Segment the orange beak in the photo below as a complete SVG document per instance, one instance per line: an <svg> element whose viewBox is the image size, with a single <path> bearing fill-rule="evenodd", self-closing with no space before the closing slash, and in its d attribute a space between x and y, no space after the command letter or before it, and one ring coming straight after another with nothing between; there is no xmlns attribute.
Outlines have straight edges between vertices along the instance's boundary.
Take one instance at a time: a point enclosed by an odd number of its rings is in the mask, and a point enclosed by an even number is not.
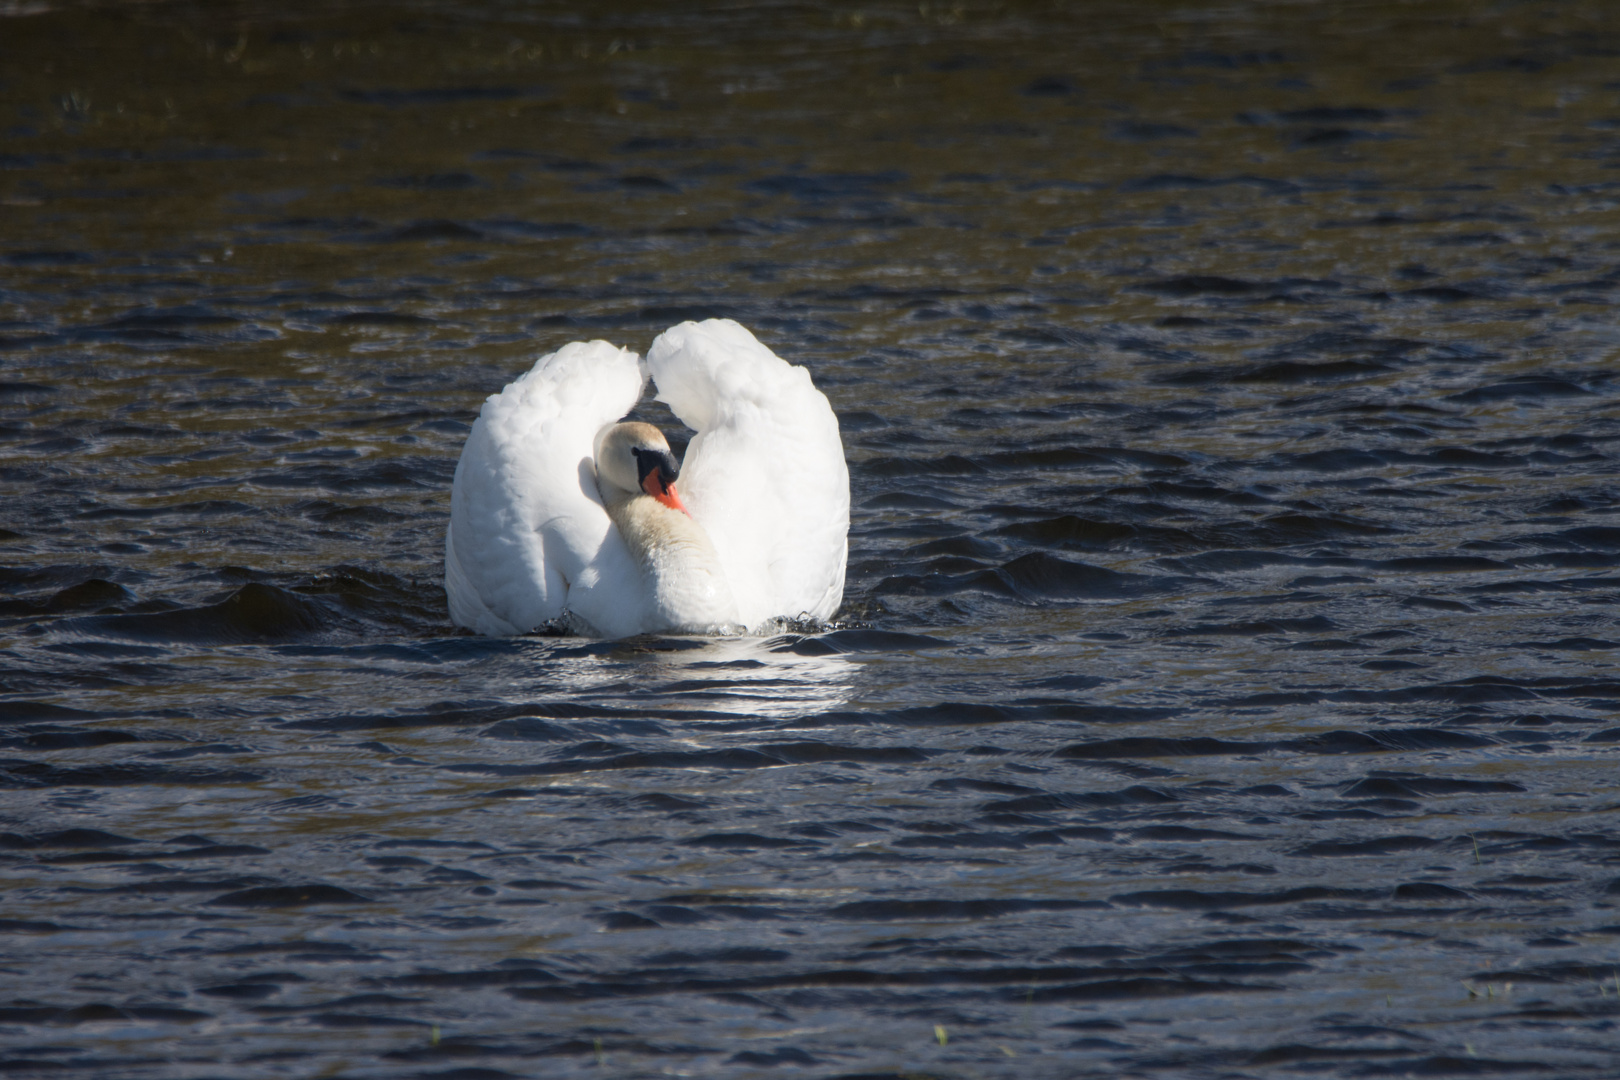
<svg viewBox="0 0 1620 1080"><path fill-rule="evenodd" d="M690 515L678 496L673 482L666 484L662 481L659 470L653 469L641 480L644 492L667 507Z"/></svg>

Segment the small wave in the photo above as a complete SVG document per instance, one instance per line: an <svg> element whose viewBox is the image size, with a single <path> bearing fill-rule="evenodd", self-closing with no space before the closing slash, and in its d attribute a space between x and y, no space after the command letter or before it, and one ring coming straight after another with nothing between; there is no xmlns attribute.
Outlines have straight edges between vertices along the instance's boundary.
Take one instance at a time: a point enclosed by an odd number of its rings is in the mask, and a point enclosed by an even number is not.
<svg viewBox="0 0 1620 1080"><path fill-rule="evenodd" d="M94 616L63 620L58 626L64 632L87 637L112 638L122 640L215 646L304 640L330 629L339 621L320 605L274 586L250 582L217 604L199 608L149 613Z"/></svg>

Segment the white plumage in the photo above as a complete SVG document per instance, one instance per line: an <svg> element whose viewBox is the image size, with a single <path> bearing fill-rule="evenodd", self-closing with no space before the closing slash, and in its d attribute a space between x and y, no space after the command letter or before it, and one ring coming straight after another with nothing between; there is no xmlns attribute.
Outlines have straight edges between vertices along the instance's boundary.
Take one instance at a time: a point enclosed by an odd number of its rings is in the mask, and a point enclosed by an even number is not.
<svg viewBox="0 0 1620 1080"><path fill-rule="evenodd" d="M557 623L604 638L665 631L712 632L730 627L716 625L713 606L681 609L685 575L701 575L646 545L637 529L628 544L606 509L594 459L596 436L628 413L640 398L646 372L634 353L602 341L569 344L538 361L533 369L487 400L468 438L455 474L446 550L445 583L453 622L487 635L510 635ZM757 631L777 617L829 618L841 603L847 554L849 478L835 414L803 368L785 363L733 320L676 325L654 341L646 361L661 400L694 432L677 480L679 497L711 544L735 601L736 625ZM649 505L652 515L679 512Z"/></svg>

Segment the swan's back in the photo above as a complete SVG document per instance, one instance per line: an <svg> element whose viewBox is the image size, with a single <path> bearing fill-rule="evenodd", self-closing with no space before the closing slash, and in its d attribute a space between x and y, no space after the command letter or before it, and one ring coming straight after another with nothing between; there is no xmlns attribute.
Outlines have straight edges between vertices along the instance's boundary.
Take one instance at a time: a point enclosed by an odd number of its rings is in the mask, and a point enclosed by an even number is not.
<svg viewBox="0 0 1620 1080"><path fill-rule="evenodd" d="M636 354L603 341L571 343L538 361L533 369L487 399L463 449L453 482L451 520L446 539L446 588L453 622L487 635L520 634L560 618L566 609L600 635L621 636L638 632L641 615L638 570L608 518L597 489L593 465L593 438L601 428L625 415L638 401L644 380Z"/></svg>
<svg viewBox="0 0 1620 1080"><path fill-rule="evenodd" d="M849 481L837 420L825 396L813 386L809 373L778 358L742 326L728 319L674 326L655 340L646 358L661 399L697 434L687 447L679 483L684 502L708 534L729 577L742 621L752 629L774 616L829 618L841 604L847 556Z"/></svg>

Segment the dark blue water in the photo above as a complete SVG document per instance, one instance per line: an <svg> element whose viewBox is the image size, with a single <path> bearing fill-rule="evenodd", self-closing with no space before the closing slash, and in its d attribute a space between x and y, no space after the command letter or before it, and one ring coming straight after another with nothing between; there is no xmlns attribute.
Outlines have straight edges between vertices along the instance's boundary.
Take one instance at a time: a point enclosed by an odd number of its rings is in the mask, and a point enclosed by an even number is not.
<svg viewBox="0 0 1620 1080"><path fill-rule="evenodd" d="M1620 288L1620 20L1607 5L1337 4L794 7L355 5L300 16L263 4L56 5L0 4L0 1067L18 1077L989 1076L1613 1076L1620 1067L1620 676L1620 393L1614 301ZM849 585L836 625L752 640L478 639L450 626L439 575L453 464L480 400L565 341L601 337L642 350L671 323L732 316L813 375L839 411L854 484Z"/></svg>

